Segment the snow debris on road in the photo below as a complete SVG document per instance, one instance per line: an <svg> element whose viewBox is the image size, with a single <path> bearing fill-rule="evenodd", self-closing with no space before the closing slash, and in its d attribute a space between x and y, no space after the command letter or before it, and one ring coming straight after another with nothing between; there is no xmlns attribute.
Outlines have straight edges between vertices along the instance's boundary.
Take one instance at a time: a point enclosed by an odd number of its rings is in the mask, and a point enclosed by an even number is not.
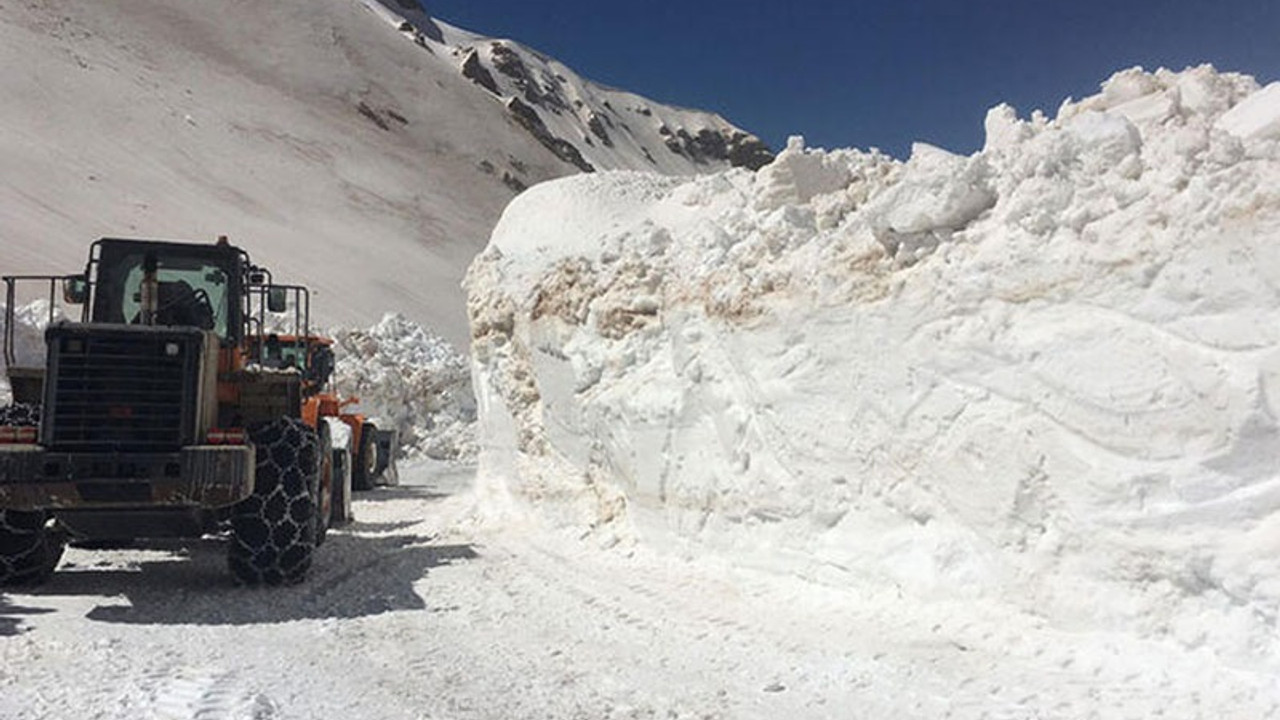
<svg viewBox="0 0 1280 720"><path fill-rule="evenodd" d="M364 330L339 328L330 331L335 343L336 367L333 378L334 389L339 395L359 397L360 403L355 406L382 428L399 430L402 451L409 455L420 454L439 460L473 460L477 450L475 439L475 408L468 360L444 339L398 314L389 313L376 325Z"/></svg>
<svg viewBox="0 0 1280 720"><path fill-rule="evenodd" d="M988 602L1019 609L1062 630L1107 632L1162 643L1234 666L1280 673L1280 246L1280 92L1204 65L1181 72L1129 70L1113 75L1099 94L1023 120L1007 105L990 110L984 150L966 158L921 144L904 163L874 152L808 150L798 138L763 170L680 180L625 172L576 177L537 186L512 201L467 279L481 444L480 495L510 499L561 526L590 529L600 544L631 543L794 573L822 583L927 602Z"/></svg>

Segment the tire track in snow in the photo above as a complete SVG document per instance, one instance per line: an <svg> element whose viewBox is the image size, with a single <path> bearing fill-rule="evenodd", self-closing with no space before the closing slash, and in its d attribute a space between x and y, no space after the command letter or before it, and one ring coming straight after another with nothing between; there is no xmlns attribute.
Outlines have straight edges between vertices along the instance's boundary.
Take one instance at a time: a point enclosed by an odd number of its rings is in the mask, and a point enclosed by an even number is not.
<svg viewBox="0 0 1280 720"><path fill-rule="evenodd" d="M278 710L274 702L266 695L243 689L233 673L214 671L184 670L178 676L168 680L156 691L153 708L158 720L272 720L277 717Z"/></svg>

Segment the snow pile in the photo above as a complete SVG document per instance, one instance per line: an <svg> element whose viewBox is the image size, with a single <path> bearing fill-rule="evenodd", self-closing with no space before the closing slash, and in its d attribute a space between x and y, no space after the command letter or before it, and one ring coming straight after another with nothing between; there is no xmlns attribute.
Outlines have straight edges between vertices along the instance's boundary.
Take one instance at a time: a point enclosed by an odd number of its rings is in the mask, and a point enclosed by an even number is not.
<svg viewBox="0 0 1280 720"><path fill-rule="evenodd" d="M359 397L356 409L369 416L380 428L398 428L402 451L444 460L463 460L474 458L476 451L474 431L475 405L471 390L470 372L466 359L445 340L397 314L386 314L380 322L367 330L338 329L334 331L336 366L332 384L339 395Z"/></svg>
<svg viewBox="0 0 1280 720"><path fill-rule="evenodd" d="M36 300L17 307L14 312L13 347L15 366L25 368L45 368L45 357L44 330L52 322L66 319L64 309L55 305L52 309L48 300ZM4 356L0 356L0 405L8 404L12 401ZM5 314L5 305L0 302L0 317Z"/></svg>
<svg viewBox="0 0 1280 720"><path fill-rule="evenodd" d="M634 538L691 553L711 551L892 597L988 599L1017 605L1068 627L1118 628L1254 661L1280 664L1280 426L1280 94L1279 90L1205 66L1181 72L1128 70L1109 79L1099 95L1023 120L1005 105L988 113L986 148L967 158L920 144L905 163L872 152L808 150L798 139L764 170L681 180L629 173L577 177L538 186L514 200L467 277L475 380L480 416L482 497L520 497L559 523L595 528L602 544Z"/></svg>

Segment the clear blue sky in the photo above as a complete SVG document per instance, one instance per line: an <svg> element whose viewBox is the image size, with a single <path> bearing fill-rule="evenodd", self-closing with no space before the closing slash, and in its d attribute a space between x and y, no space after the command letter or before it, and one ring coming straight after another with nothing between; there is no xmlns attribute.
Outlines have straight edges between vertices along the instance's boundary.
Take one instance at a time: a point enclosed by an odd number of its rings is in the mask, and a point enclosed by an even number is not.
<svg viewBox="0 0 1280 720"><path fill-rule="evenodd" d="M1001 102L1011 103L1023 118L1038 107L1053 115L1064 98L1089 96L1115 71L1137 65L1178 69L1207 62L1218 68L1254 75L1263 85L1280 78L1280 0L848 0L765 2L761 0L687 0L683 2L549 0L424 0L428 12L445 22L490 36L509 37L555 57L591 80L642 94L661 102L715 111L779 149L790 134L805 135L808 146L878 148L903 158L917 139L966 154L980 148L986 109Z"/></svg>

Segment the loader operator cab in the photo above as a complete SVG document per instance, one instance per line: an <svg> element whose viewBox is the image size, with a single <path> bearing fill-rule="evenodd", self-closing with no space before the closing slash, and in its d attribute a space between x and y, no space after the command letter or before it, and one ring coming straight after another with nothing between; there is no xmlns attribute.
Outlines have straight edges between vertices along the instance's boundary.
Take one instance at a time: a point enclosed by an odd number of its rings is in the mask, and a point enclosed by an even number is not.
<svg viewBox="0 0 1280 720"><path fill-rule="evenodd" d="M242 305L245 259L241 251L229 245L198 245L126 240L104 239L95 243L86 278L93 278L93 301L90 316L92 322L196 327L215 332L224 345L237 342L242 334Z"/></svg>
<svg viewBox="0 0 1280 720"><path fill-rule="evenodd" d="M321 391L326 387L335 368L335 359L331 339L313 335L301 336L290 334L269 333L264 335L251 335L248 339L248 357L258 358L262 367L277 370L295 370L301 375L304 395L310 395Z"/></svg>
<svg viewBox="0 0 1280 720"><path fill-rule="evenodd" d="M0 303L3 320L3 348L4 370L15 402L38 404L43 401L46 370L45 354L19 342L16 309L39 299L43 304L45 326L53 327L61 318L97 328L146 325L162 330L197 329L212 333L223 352L243 346L246 335L263 328L262 314L287 300L271 283L271 272L252 264L247 253L222 239L209 245L146 239L101 238L92 244L84 271L70 275L4 275L4 296ZM298 312L304 326L309 307L300 306ZM227 352L229 368L235 356ZM305 297L305 287L294 292ZM61 303L55 290L61 287Z"/></svg>

